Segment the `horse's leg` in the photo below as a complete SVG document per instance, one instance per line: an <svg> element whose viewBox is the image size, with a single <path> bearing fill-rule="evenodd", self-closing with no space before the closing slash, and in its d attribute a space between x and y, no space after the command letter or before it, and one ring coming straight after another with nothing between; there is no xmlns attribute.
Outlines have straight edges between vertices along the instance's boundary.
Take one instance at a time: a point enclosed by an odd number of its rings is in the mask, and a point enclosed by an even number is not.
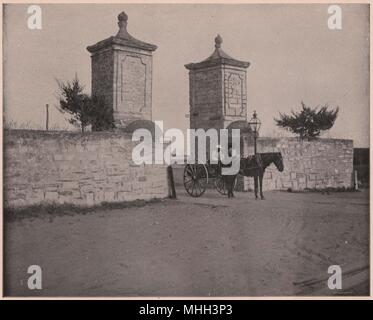
<svg viewBox="0 0 373 320"><path fill-rule="evenodd" d="M266 199L265 198L263 194L263 189L262 191L263 184L263 180L264 172L260 172L259 179L260 195L262 200Z"/></svg>
<svg viewBox="0 0 373 320"><path fill-rule="evenodd" d="M226 189L228 198L230 198L230 194L229 185L228 181L229 183L227 176L224 176L223 180L224 182L224 188Z"/></svg>
<svg viewBox="0 0 373 320"><path fill-rule="evenodd" d="M232 177L231 186L231 195L233 199L234 196L234 188L235 176Z"/></svg>
<svg viewBox="0 0 373 320"><path fill-rule="evenodd" d="M253 179L254 177L254 184L255 198L257 201L258 197L258 175L254 174Z"/></svg>
<svg viewBox="0 0 373 320"><path fill-rule="evenodd" d="M228 194L229 198L232 198L232 191L230 182L229 180L227 185L228 187Z"/></svg>
<svg viewBox="0 0 373 320"><path fill-rule="evenodd" d="M233 190L233 184L232 179L234 179L234 177L232 176L229 182L229 189L231 197L232 198L234 197Z"/></svg>

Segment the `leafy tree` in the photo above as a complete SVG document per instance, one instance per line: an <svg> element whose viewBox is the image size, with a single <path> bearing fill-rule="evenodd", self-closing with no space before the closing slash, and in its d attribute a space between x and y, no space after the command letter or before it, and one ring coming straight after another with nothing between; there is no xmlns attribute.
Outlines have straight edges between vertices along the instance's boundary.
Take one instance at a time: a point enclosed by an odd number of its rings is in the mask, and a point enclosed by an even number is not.
<svg viewBox="0 0 373 320"><path fill-rule="evenodd" d="M89 96L83 93L84 87L80 83L76 75L73 80L65 83L57 80L58 85L60 91L58 95L59 103L59 110L63 113L67 113L71 116L68 121L75 126L80 127L82 132L84 132L86 126L90 124L90 114L91 102Z"/></svg>
<svg viewBox="0 0 373 320"><path fill-rule="evenodd" d="M291 111L291 115L288 115L280 113L280 118L275 120L277 126L292 132L300 136L301 139L313 139L319 136L323 130L324 131L329 130L334 124L338 114L339 108L328 110L329 106L327 104L320 107L313 108L306 106L304 102L301 102L301 109L299 112Z"/></svg>
<svg viewBox="0 0 373 320"><path fill-rule="evenodd" d="M97 131L108 130L114 128L114 121L112 111L105 103L104 99L101 97L91 97L83 92L84 88L80 83L76 75L73 80L67 82L57 81L60 91L58 95L59 103L58 109L63 113L67 113L71 116L68 121L75 126L80 127L82 132L84 132L87 125L92 125L92 130Z"/></svg>

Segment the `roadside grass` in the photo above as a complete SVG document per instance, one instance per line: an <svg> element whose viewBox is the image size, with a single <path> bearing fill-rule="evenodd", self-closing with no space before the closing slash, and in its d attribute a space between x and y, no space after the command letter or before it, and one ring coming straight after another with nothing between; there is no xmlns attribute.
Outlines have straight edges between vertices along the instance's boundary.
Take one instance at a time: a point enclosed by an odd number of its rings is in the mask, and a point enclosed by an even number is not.
<svg viewBox="0 0 373 320"><path fill-rule="evenodd" d="M356 190L355 188L351 187L350 188L342 187L335 188L329 187L325 187L327 188L317 188L319 189L313 188L306 188L302 190L294 190L291 188L286 189L288 190L279 190L283 192L300 193L320 193L324 194L335 193L347 192L352 193L357 192L361 192L361 190L360 189Z"/></svg>
<svg viewBox="0 0 373 320"><path fill-rule="evenodd" d="M84 215L95 212L118 209L123 209L137 207L143 207L147 205L161 203L165 201L166 199L153 198L148 200L138 200L119 202L103 202L100 204L92 206L81 206L67 203L63 204L54 203L42 204L20 207L4 207L4 222L10 222L27 218L33 219L34 218L42 218L47 217L52 218L58 216L70 215L70 216L79 214Z"/></svg>
<svg viewBox="0 0 373 320"><path fill-rule="evenodd" d="M338 193L344 193L342 192L351 193L361 192L364 190L369 188L361 188L357 190L355 188L351 187L348 188L344 187L337 187L339 188L333 187L327 187L325 188L307 188L300 190L295 190L291 188L274 190L273 191L285 192L290 193L319 193L323 194ZM248 191L250 192L254 192L254 190L250 188Z"/></svg>

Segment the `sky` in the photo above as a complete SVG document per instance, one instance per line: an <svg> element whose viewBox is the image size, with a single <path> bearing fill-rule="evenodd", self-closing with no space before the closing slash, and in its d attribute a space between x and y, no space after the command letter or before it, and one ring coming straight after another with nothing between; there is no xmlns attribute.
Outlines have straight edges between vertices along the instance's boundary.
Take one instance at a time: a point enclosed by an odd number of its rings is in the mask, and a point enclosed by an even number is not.
<svg viewBox="0 0 373 320"><path fill-rule="evenodd" d="M4 11L3 47L4 53L4 115L6 124L12 122L19 126L42 129L45 125L45 104L50 104L50 128L63 129L70 127L65 118L56 108L57 79L65 81L70 80L77 74L87 93L91 92L91 68L90 55L86 47L117 33L117 16L122 10L128 14L128 30L131 35L143 41L155 44L159 47L153 54L153 120L163 120L166 128L179 128L184 130L189 127L189 91L188 72L183 65L193 62L201 62L214 51L214 39L218 33L223 38L222 49L232 57L252 63L247 71L248 112L249 118L255 109L262 122L260 136L276 136L287 135L284 131L276 127L273 119L281 112L286 113L299 109L301 100L311 106L326 104L340 109L339 115L333 128L322 136L329 138L354 139L354 147L369 147L369 6L358 4L342 5L342 30L329 30L328 25L328 5L321 4L303 5L296 4L280 5L260 5L248 4L236 5L170 4L116 5L84 4L40 5L42 12L42 30L30 30L27 26L27 5L7 4Z"/></svg>

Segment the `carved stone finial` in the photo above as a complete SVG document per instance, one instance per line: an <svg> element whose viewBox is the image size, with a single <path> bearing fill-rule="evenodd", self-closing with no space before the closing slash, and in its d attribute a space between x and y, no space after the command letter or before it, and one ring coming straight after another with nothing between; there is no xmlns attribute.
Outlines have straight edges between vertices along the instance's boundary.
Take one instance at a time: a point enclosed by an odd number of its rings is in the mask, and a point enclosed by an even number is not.
<svg viewBox="0 0 373 320"><path fill-rule="evenodd" d="M122 21L127 22L128 18L128 16L123 10L118 16L118 21Z"/></svg>
<svg viewBox="0 0 373 320"><path fill-rule="evenodd" d="M127 26L128 16L123 10L118 16L118 22L119 30L117 34L117 37L123 37L123 38L127 36Z"/></svg>
<svg viewBox="0 0 373 320"><path fill-rule="evenodd" d="M223 41L222 37L218 34L215 38L215 48L220 48Z"/></svg>

